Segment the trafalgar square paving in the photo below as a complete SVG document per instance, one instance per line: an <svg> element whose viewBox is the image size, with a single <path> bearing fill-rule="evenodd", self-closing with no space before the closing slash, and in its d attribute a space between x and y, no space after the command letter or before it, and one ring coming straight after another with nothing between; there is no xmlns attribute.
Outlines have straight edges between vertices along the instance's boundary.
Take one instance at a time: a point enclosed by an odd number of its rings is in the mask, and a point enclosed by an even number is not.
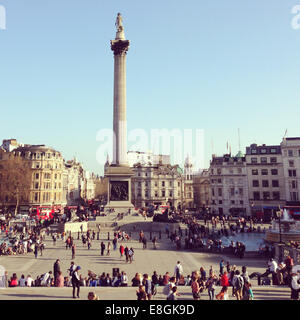
<svg viewBox="0 0 300 320"><path fill-rule="evenodd" d="M131 280L136 273L147 273L151 277L154 270L159 275L163 275L168 271L172 277L177 260L182 263L184 276L191 275L192 271L199 270L201 266L208 272L211 265L218 273L220 260L229 261L231 265L236 265L240 271L242 266L247 266L248 274L255 272L263 273L267 266L267 259L255 258L239 258L222 254L197 252L198 251L176 250L175 244L162 232L161 239L158 239L157 249L153 250L153 245L150 239L150 232L144 231L148 240L147 249L143 249L143 244L138 241L138 230L132 234L132 238L127 241L119 241L117 250L111 250L110 256L100 256L100 244L102 240L107 246L108 240L108 231L101 231L99 240L93 240L90 250L78 239L78 233L72 234L76 247L76 255L73 261L71 249L66 249L65 242L59 238L54 245L50 235L45 237L46 248L43 252L43 256L38 255L37 260L32 252L24 255L0 256L0 265L4 267L10 278L15 272L20 280L22 273L26 277L30 274L33 279L46 272L53 271L54 262L60 258L62 275L67 276L71 261L81 267L80 273L83 277L87 277L88 269L100 276L103 272L112 274L112 269L118 267L120 271L125 271L128 276L129 287L80 287L80 300L86 300L89 291L93 291L103 300L137 300L136 293L137 287L131 287ZM7 300L33 300L61 300L72 299L72 287L64 287L60 288L52 287L17 287L13 288L4 288L0 290L0 300ZM252 283L255 300L290 300L290 288L281 286L257 286L257 280L252 279ZM134 261L126 264L125 257L120 258L119 247L121 243L125 246L134 248ZM193 300L190 286L179 286L179 300ZM145 221L141 218L136 218L134 225L143 225L145 230L153 223L149 221ZM155 300L167 300L163 292L163 287L159 287ZM206 290L201 294L201 300L209 300L208 294ZM222 287L216 287L216 294L220 291ZM237 299L231 296L231 288L229 300ZM110 232L112 241L113 228ZM126 229L126 222L122 228Z"/></svg>

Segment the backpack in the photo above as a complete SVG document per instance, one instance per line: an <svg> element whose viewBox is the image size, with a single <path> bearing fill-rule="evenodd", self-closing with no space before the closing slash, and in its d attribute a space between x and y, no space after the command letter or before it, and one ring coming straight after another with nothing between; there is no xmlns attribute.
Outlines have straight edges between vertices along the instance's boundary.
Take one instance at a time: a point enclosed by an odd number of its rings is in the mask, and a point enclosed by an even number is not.
<svg viewBox="0 0 300 320"><path fill-rule="evenodd" d="M235 282L235 288L236 290L240 290L243 286L243 284L242 277L240 276L238 276Z"/></svg>
<svg viewBox="0 0 300 320"><path fill-rule="evenodd" d="M171 288L170 283L166 285L165 286L163 289L163 294L168 296L170 294Z"/></svg>

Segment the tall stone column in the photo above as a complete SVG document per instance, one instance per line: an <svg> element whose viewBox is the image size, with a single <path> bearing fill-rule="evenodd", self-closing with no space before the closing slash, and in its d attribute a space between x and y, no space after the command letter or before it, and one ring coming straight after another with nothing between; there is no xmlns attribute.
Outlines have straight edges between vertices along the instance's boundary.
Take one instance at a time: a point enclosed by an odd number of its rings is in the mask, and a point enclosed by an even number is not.
<svg viewBox="0 0 300 320"><path fill-rule="evenodd" d="M129 48L129 41L124 39L118 39L118 32L116 38L116 39L111 41L111 48L114 53L114 98L113 121L114 140L113 153L113 164L118 165L124 166L128 166L127 157L127 130L126 107L126 55Z"/></svg>
<svg viewBox="0 0 300 320"><path fill-rule="evenodd" d="M126 107L126 55L129 48L129 41L125 39L124 29L122 22L122 18L119 13L116 22L117 31L115 40L111 40L111 49L114 53L114 86L113 109L113 129L114 133L113 148L113 159L112 164L105 167L105 176L109 179L108 186L108 202L105 209L114 209L116 213L121 212L123 213L134 208L131 202L131 177L133 176L133 172L128 164L127 157L127 130Z"/></svg>

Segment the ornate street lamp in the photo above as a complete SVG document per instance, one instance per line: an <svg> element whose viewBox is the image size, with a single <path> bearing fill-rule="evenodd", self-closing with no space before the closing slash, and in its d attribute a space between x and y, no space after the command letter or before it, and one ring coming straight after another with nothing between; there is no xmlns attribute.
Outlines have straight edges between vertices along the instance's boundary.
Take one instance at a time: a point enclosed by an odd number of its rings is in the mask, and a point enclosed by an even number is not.
<svg viewBox="0 0 300 320"><path fill-rule="evenodd" d="M281 223L281 218L283 214L283 212L281 208L280 207L279 205L279 209L276 213L277 216L279 220L279 242L278 246L279 250L279 263L283 262L282 261L283 253L283 245L284 245L282 241Z"/></svg>

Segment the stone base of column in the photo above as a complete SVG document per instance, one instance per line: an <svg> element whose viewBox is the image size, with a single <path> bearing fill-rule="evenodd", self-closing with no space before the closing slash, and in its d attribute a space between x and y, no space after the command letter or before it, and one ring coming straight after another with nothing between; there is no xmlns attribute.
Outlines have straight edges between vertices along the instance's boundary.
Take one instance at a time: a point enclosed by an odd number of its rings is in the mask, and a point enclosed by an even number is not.
<svg viewBox="0 0 300 320"><path fill-rule="evenodd" d="M105 177L109 178L108 187L108 202L104 209L113 209L117 213L124 213L133 212L134 207L131 201L131 178L134 174L132 170L129 166L120 166L112 165L107 167L105 173Z"/></svg>

